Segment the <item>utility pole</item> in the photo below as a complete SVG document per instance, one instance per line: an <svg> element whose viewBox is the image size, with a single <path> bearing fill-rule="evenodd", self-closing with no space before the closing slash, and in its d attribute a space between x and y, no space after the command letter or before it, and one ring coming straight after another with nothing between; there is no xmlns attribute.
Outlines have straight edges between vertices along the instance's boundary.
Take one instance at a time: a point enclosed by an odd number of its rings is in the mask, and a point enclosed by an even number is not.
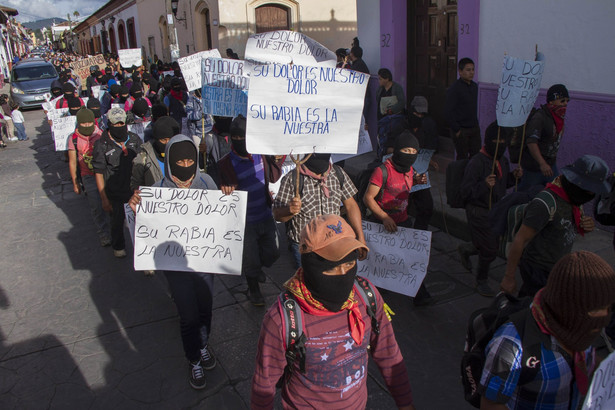
<svg viewBox="0 0 615 410"><path fill-rule="evenodd" d="M168 32L168 36L170 43L170 55L171 61L176 61L179 57L179 48L177 35L177 31L175 25L175 19L173 13L171 0L166 0L166 13Z"/></svg>

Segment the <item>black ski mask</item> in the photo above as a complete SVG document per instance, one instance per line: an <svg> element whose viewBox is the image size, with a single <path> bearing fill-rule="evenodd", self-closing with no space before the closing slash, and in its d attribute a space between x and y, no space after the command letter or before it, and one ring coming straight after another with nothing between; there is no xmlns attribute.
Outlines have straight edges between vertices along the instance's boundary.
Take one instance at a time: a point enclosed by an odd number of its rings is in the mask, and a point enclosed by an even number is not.
<svg viewBox="0 0 615 410"><path fill-rule="evenodd" d="M318 153L313 153L307 160L304 164L306 168L315 174L320 175L324 173L329 169L330 161L330 154Z"/></svg>
<svg viewBox="0 0 615 410"><path fill-rule="evenodd" d="M499 160L505 152L506 148L506 143L505 138L500 137L498 142L498 127L496 122L491 123L485 132L484 143L485 151L494 158Z"/></svg>
<svg viewBox="0 0 615 410"><path fill-rule="evenodd" d="M169 149L169 156L168 161L171 174L182 181L187 181L194 176L196 172L197 162L196 160L197 156L196 147L189 141L180 141L173 144ZM185 159L191 159L195 161L191 166L185 167L177 164L177 161L183 160Z"/></svg>
<svg viewBox="0 0 615 410"><path fill-rule="evenodd" d="M116 127L114 126L109 126L108 130L112 138L118 142L124 142L127 140L128 136L128 131L126 123L125 125Z"/></svg>
<svg viewBox="0 0 615 410"><path fill-rule="evenodd" d="M246 139L244 138L231 138L231 141L233 149L238 155L243 157L247 157L250 155L249 154L246 147Z"/></svg>
<svg viewBox="0 0 615 410"><path fill-rule="evenodd" d="M594 199L595 193L583 189L567 180L567 178L563 175L560 176L560 181L564 190L565 190L569 197L570 201L573 205L579 206L588 202Z"/></svg>
<svg viewBox="0 0 615 410"><path fill-rule="evenodd" d="M323 272L330 270L342 264L357 260L358 255L358 251L355 250L341 260L336 262L327 260L313 252L301 255L301 261L304 272L304 280L306 286L314 298L323 304L326 309L332 312L340 311L343 305L348 298L353 287L357 271L357 264L343 275L325 275Z"/></svg>
<svg viewBox="0 0 615 410"><path fill-rule="evenodd" d="M392 160L393 164L398 171L404 173L408 173L416 160L418 155L419 143L415 136L407 130L398 135L395 140L394 153L393 151ZM405 148L414 148L417 152L413 154L405 153L400 150Z"/></svg>

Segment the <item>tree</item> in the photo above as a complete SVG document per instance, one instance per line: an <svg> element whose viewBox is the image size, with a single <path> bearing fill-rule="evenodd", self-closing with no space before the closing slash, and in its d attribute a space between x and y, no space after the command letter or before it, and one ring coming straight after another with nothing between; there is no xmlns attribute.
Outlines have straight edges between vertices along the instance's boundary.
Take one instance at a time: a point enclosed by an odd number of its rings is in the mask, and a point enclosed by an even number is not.
<svg viewBox="0 0 615 410"><path fill-rule="evenodd" d="M74 11L73 14L75 17L76 20L80 15L80 14L78 11Z"/></svg>

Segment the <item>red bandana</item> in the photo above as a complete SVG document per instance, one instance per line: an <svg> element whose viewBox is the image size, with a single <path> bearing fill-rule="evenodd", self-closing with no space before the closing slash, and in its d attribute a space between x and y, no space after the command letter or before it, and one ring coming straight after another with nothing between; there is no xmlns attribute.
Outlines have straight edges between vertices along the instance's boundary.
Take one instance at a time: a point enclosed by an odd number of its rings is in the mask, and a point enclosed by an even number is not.
<svg viewBox="0 0 615 410"><path fill-rule="evenodd" d="M309 176L319 181L321 187L324 195L328 198L330 195L329 188L326 184L327 177L331 173L332 167L331 163L328 169L322 175L318 175L311 171L303 165L301 166L300 171L301 174Z"/></svg>
<svg viewBox="0 0 615 410"><path fill-rule="evenodd" d="M570 204L570 200L567 194L561 185L558 178L556 178L553 183L549 183L545 186L558 196ZM578 232L583 237L585 232L580 226L581 210L579 206L573 205L571 204L573 212L574 222Z"/></svg>

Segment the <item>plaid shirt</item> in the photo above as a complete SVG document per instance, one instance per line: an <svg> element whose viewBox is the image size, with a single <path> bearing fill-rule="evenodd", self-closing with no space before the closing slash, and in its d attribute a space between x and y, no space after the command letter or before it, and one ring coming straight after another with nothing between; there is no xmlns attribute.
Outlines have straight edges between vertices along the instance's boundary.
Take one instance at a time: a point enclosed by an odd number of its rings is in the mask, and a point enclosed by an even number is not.
<svg viewBox="0 0 615 410"><path fill-rule="evenodd" d="M298 243L301 229L314 217L320 215L331 214L340 215L340 210L341 202L354 196L358 191L347 174L340 168L342 174L344 179L342 187L335 171L332 167L326 180L326 184L329 189L330 196L327 198L322 191L320 181L306 175L301 175L304 181L303 188L301 195L301 208L300 213L292 218L287 225L287 235L290 240ZM280 187L272 208L279 208L286 207L295 195L296 172L294 169L282 178Z"/></svg>
<svg viewBox="0 0 615 410"><path fill-rule="evenodd" d="M506 404L509 409L534 409L547 408L551 410L565 410L578 408L583 398L579 393L572 369L572 359L559 344L555 338L551 336L551 346L549 350L543 346L540 361L540 370L533 381L518 387L517 384L521 373L522 347L522 341L514 325L510 321L499 328L485 350L486 360L481 379L480 386L481 394L493 402ZM594 350L591 346L586 352L586 364L590 376L594 369Z"/></svg>

